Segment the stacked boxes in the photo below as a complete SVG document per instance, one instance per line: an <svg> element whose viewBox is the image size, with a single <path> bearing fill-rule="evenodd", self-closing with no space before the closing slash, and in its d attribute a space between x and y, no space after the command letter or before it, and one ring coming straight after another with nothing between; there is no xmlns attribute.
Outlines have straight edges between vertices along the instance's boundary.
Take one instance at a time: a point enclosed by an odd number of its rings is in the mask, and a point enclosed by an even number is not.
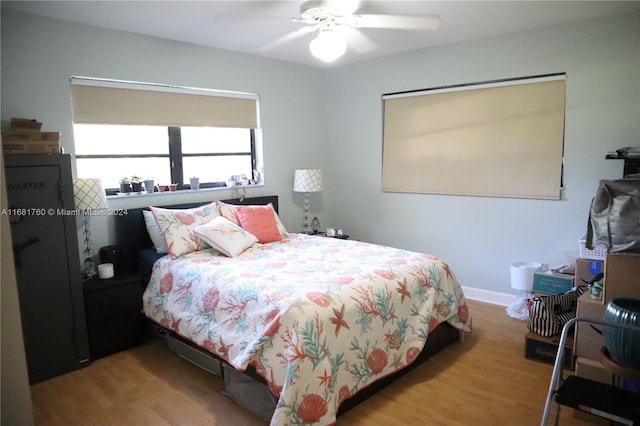
<svg viewBox="0 0 640 426"><path fill-rule="evenodd" d="M1 135L2 143L2 149L4 154L32 154L55 153L59 153L59 142L60 132L41 132L42 124L34 119L11 118L11 130L7 131L2 131Z"/></svg>
<svg viewBox="0 0 640 426"><path fill-rule="evenodd" d="M611 299L621 297L640 297L640 254L620 253L608 253L605 258L604 269L604 280L603 303L607 304Z"/></svg>
<svg viewBox="0 0 640 426"><path fill-rule="evenodd" d="M612 298L621 297L640 297L640 254L614 253L606 253L604 261L577 259L576 277L578 281L589 282L600 272L604 272L604 289L600 299L594 299L588 292L578 298L577 316L598 319L602 319L607 304ZM599 360L600 350L603 344L601 336L588 324L582 322L577 324L575 339L574 351L578 357L583 357L594 360Z"/></svg>
<svg viewBox="0 0 640 426"><path fill-rule="evenodd" d="M576 356L586 358L592 360L599 360L600 354L600 350L603 345L603 338L601 333L602 327L599 325L592 325L583 321L576 324L576 331L574 345L574 351ZM585 293L578 299L577 316L596 319L602 319L606 306L601 301L591 298L590 293Z"/></svg>
<svg viewBox="0 0 640 426"><path fill-rule="evenodd" d="M578 259L576 271L578 280L590 282L594 275L604 270L604 289L600 299L594 299L588 292L578 298L577 316L586 317L596 319L602 319L607 304L611 299L619 297L640 297L640 254L614 253L607 253L604 262L598 261ZM598 361L600 350L603 344L601 336L597 334L589 324L582 322L577 324L576 331L574 351L577 355Z"/></svg>
<svg viewBox="0 0 640 426"><path fill-rule="evenodd" d="M576 280L589 282L599 273L604 273L604 289L599 299L595 299L587 292L578 299L577 316L596 319L602 319L608 302L613 298L622 297L640 297L640 254L614 253L606 253L603 260L578 259L576 267ZM575 375L603 383L612 384L613 378L612 374L600 364L600 351L604 344L600 325L592 325L583 321L576 324L576 332L574 340L574 352L577 357ZM574 409L574 416L597 423L606 424L602 419Z"/></svg>

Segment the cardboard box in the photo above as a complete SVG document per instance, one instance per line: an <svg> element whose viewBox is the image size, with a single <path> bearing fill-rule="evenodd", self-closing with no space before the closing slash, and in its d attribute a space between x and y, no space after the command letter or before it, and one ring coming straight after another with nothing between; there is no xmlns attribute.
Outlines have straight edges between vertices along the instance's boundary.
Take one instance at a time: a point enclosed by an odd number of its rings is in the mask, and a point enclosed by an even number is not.
<svg viewBox="0 0 640 426"><path fill-rule="evenodd" d="M577 376L586 378L601 383L610 384L614 384L614 378L613 373L605 368L598 360L594 360L582 357L577 357L575 363L575 373Z"/></svg>
<svg viewBox="0 0 640 426"><path fill-rule="evenodd" d="M601 348L604 344L602 335L597 330L602 331L602 326L596 324L592 325L586 322L579 321L576 325L576 329L574 339L574 350L575 356L597 361L600 357L600 352ZM600 300L591 298L590 292L587 292L578 299L576 316L580 317L584 317L596 319L602 319L606 306Z"/></svg>
<svg viewBox="0 0 640 426"><path fill-rule="evenodd" d="M59 142L60 132L42 132L35 130L18 130L16 131L4 131L1 133L2 145L2 150L4 154L31 154L54 153L59 153Z"/></svg>
<svg viewBox="0 0 640 426"><path fill-rule="evenodd" d="M3 131L1 134L2 142L12 142L35 141L59 142L60 132L43 132L32 130L13 130L9 131Z"/></svg>
<svg viewBox="0 0 640 426"><path fill-rule="evenodd" d="M560 335L551 337L544 337L531 332L528 332L525 336L525 358L553 365L555 363L560 337ZM564 361L563 365L565 369L574 370L573 342L573 338L568 335L564 350Z"/></svg>
<svg viewBox="0 0 640 426"><path fill-rule="evenodd" d="M575 360L575 374L578 376L602 383L611 384L613 383L613 374L607 370L597 361L579 356ZM604 418L593 415L580 410L574 409L574 417L589 421L601 425L609 425L609 420Z"/></svg>
<svg viewBox="0 0 640 426"><path fill-rule="evenodd" d="M602 303L606 304L610 299L618 297L640 297L640 254L607 253L605 260L605 278L603 295L604 295Z"/></svg>
<svg viewBox="0 0 640 426"><path fill-rule="evenodd" d="M574 285L574 276L547 272L542 273L534 273L533 282L533 292L549 294L561 294L570 290Z"/></svg>
<svg viewBox="0 0 640 426"><path fill-rule="evenodd" d="M46 153L55 154L59 153L59 145L57 142L37 141L8 142L7 142L2 141L2 152L7 155L12 154L42 154Z"/></svg>
<svg viewBox="0 0 640 426"><path fill-rule="evenodd" d="M594 278L594 277L600 273L604 273L604 260L580 259L576 259L576 266L575 281L576 285L585 285L590 283Z"/></svg>
<svg viewBox="0 0 640 426"><path fill-rule="evenodd" d="M26 129L34 130L37 131L41 131L42 123L34 119L15 118L11 118L11 130Z"/></svg>

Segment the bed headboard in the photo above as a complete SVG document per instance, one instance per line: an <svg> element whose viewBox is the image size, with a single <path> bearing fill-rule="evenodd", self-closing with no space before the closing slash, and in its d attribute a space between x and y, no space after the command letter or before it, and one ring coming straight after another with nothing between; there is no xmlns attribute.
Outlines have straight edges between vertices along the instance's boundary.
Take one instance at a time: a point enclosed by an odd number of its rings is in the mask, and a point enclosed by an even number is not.
<svg viewBox="0 0 640 426"><path fill-rule="evenodd" d="M127 271L137 271L138 251L145 248L152 248L153 246L147 231L142 211L150 209L146 207L143 208L129 209L127 215L115 216L115 222L116 244L121 250L122 257L121 262L121 267ZM262 196L258 197L251 197L240 199L219 200L229 204L240 205L263 205L272 204L276 212L278 212L278 196ZM165 208L178 209L192 208L212 202L208 201L202 202L173 205L154 204L154 206Z"/></svg>

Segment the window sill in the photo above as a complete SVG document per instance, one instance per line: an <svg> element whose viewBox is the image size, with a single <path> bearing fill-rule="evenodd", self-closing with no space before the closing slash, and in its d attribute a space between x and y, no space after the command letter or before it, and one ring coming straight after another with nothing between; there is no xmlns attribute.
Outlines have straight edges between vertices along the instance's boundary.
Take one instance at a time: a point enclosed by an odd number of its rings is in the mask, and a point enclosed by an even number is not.
<svg viewBox="0 0 640 426"><path fill-rule="evenodd" d="M107 200L118 200L135 199L151 197L170 197L179 195L194 194L198 194L211 192L230 191L234 193L239 192L241 196L248 188L260 187L264 187L264 183L256 183L258 184L246 185L239 185L235 187L226 187L203 188L196 190L186 189L182 190L157 192L149 193L145 191L140 192L122 193L114 195L106 195Z"/></svg>

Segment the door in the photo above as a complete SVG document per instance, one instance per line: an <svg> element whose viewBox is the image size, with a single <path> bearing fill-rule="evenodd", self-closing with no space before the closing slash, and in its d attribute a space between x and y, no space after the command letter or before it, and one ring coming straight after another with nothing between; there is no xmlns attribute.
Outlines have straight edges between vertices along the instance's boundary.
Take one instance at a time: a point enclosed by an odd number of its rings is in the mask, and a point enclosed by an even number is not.
<svg viewBox="0 0 640 426"><path fill-rule="evenodd" d="M70 221L65 219L65 212L74 212L63 209L60 193L61 183L61 171L58 165L44 166L6 167L7 191L17 279L26 356L31 379L44 372L78 360L79 356L74 317L74 306L71 287L74 282L69 273L79 273L79 264L78 271L69 271L66 237Z"/></svg>

